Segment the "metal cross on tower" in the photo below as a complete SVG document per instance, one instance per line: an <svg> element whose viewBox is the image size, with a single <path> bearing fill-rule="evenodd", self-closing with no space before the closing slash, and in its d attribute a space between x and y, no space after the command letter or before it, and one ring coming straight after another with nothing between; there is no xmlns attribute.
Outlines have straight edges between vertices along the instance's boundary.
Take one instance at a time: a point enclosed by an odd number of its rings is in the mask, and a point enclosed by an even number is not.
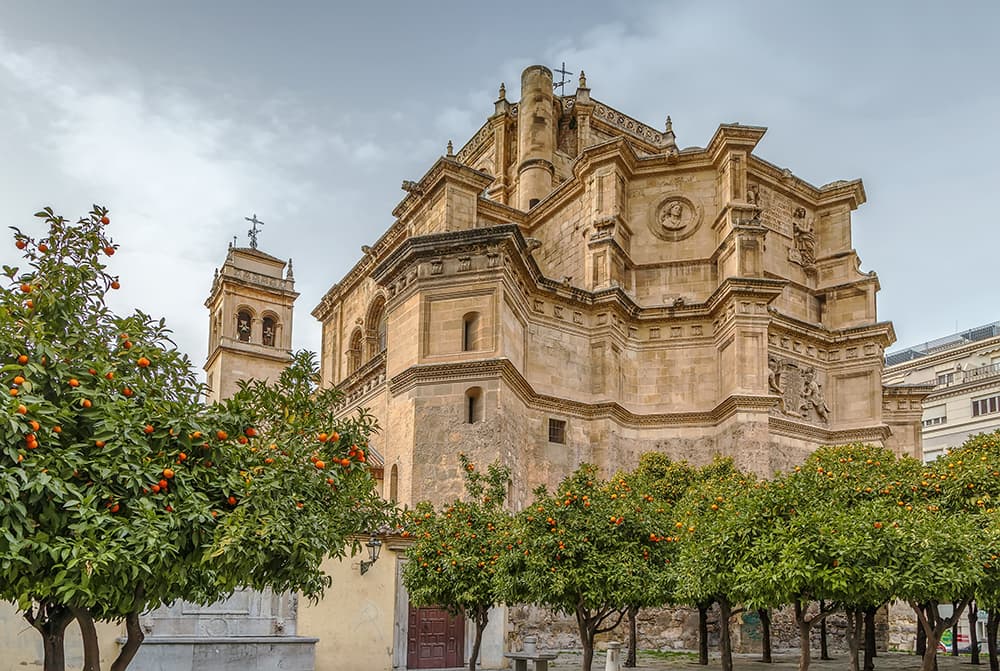
<svg viewBox="0 0 1000 671"><path fill-rule="evenodd" d="M245 220L253 224L251 228L249 229L248 234L250 242L250 247L253 249L257 249L258 245L257 237L259 232L258 225L262 226L264 222L257 220L255 212L250 219L245 217Z"/></svg>
<svg viewBox="0 0 1000 671"><path fill-rule="evenodd" d="M565 62L562 61L561 68L555 69L555 72L561 74L561 80L553 83L553 89L559 88L561 97L565 95L565 86L570 81L566 79L566 75L570 75L575 73L565 70Z"/></svg>

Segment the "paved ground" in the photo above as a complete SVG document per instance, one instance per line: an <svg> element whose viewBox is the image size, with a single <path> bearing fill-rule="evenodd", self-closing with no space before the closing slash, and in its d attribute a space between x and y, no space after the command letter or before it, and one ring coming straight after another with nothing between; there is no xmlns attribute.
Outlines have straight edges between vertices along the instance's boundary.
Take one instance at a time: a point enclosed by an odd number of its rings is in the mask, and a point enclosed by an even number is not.
<svg viewBox="0 0 1000 671"><path fill-rule="evenodd" d="M718 671L722 668L716 655L712 657L708 667L699 666L695 655L680 654L667 658L640 652L636 671L659 671L680 669ZM775 654L773 664L764 664L759 661L759 655L738 655L733 658L736 671L788 671L798 668L798 653ZM920 660L917 656L895 653L882 653L875 660L875 671L919 671ZM953 657L949 655L939 655L939 671L972 671L976 669L988 671L988 658L985 654L981 656L981 667L971 667L968 655ZM810 666L810 671L846 671L848 667L847 654L837 653L832 661L821 661L814 657ZM581 663L580 653L564 652L549 667L551 671L579 671ZM605 667L605 652L597 652L595 656L593 671L603 671Z"/></svg>

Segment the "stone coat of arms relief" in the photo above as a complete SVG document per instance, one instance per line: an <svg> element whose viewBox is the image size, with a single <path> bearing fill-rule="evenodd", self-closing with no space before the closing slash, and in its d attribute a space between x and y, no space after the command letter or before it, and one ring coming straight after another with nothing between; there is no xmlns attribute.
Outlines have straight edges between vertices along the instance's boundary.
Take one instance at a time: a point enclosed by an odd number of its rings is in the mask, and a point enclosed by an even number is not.
<svg viewBox="0 0 1000 671"><path fill-rule="evenodd" d="M774 356L768 356L768 384L770 393L779 397L779 402L773 413L828 425L830 410L825 399L823 388L815 368L796 361L784 359Z"/></svg>

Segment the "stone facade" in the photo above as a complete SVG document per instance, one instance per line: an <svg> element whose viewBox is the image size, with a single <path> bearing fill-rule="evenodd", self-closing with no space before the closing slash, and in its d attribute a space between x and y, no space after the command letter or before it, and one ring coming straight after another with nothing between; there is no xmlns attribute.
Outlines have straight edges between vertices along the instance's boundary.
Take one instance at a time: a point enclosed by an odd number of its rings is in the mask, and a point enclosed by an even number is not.
<svg viewBox="0 0 1000 671"><path fill-rule="evenodd" d="M397 499L406 503L454 496L461 485L454 454L460 447L480 461L499 458L513 468L514 506L522 505L538 483L553 484L583 460L609 470L630 466L648 449L703 463L718 453L732 455L741 466L765 474L791 466L818 445L860 440L919 455L919 393L881 387L882 353L895 337L891 325L876 318L877 276L861 272L851 241L850 213L866 199L860 180L815 187L753 154L766 129L735 124L721 126L705 147L678 149L672 129L657 131L591 98L585 83L571 96L553 96L547 68L526 69L519 104L499 98L495 113L458 153L441 157L419 181L403 183L407 194L394 211L396 221L312 312L323 324L322 367L324 382L347 390L346 408L369 406L382 422L377 448L397 474ZM549 440L550 428L562 431L561 442Z"/></svg>
<svg viewBox="0 0 1000 671"><path fill-rule="evenodd" d="M701 465L717 454L731 455L740 466L764 475L790 468L819 445L861 441L888 446L897 453L920 455L921 388L882 387L883 350L895 340L892 325L876 318L877 275L863 272L851 241L851 213L866 200L859 179L814 186L754 154L765 128L735 124L721 125L705 147L678 148L670 117L660 131L592 98L583 75L574 95L554 96L550 70L536 65L523 72L519 102L508 101L503 86L492 115L457 153L450 148L419 180L402 182L406 195L393 211L395 221L312 312L322 323L322 381L345 390L344 413L367 406L383 428L372 443L385 463L384 496L403 503L449 500L463 489L455 453L463 451L479 464L499 460L512 469L510 505L520 510L538 484L554 485L583 461L597 464L607 473L634 466L642 452L656 451ZM396 607L393 667L405 666L406 614ZM672 642L679 640L676 627L663 626ZM499 636L516 636L511 622ZM486 653L483 664L499 664Z"/></svg>

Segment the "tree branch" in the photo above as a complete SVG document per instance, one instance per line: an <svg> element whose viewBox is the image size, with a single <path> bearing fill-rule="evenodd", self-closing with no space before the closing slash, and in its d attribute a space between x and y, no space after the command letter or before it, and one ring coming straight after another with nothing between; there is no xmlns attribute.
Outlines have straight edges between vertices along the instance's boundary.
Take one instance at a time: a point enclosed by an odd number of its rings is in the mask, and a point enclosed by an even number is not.
<svg viewBox="0 0 1000 671"><path fill-rule="evenodd" d="M139 623L139 611L133 611L126 616L126 625L127 639L119 654L110 667L110 671L125 671L138 651L144 638L144 634Z"/></svg>

